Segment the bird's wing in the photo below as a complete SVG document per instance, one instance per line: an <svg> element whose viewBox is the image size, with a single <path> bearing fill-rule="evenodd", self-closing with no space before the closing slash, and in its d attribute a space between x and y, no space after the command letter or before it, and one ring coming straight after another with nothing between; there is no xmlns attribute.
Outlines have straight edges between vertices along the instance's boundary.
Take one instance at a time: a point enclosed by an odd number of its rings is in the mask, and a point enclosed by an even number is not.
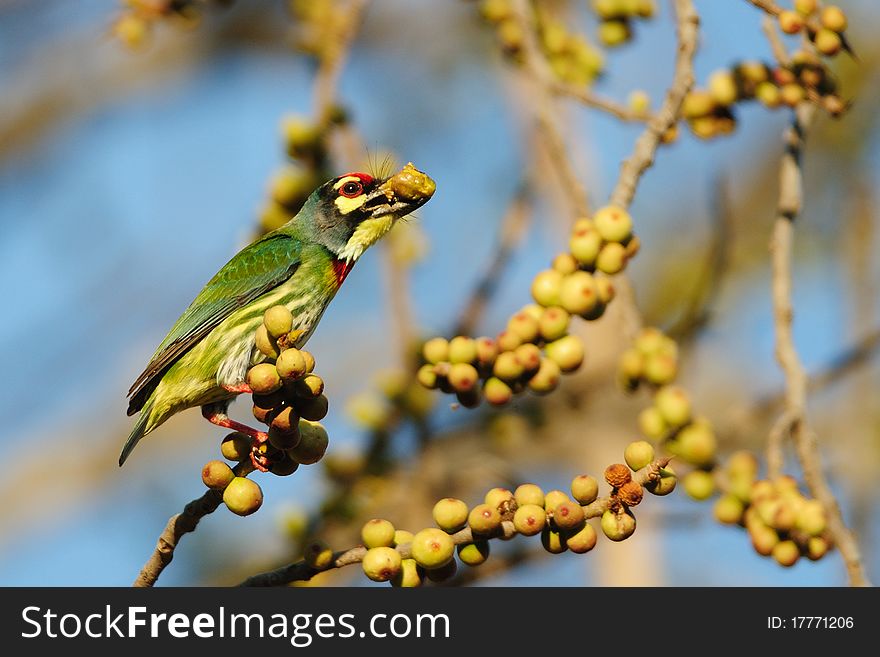
<svg viewBox="0 0 880 657"><path fill-rule="evenodd" d="M131 387L128 414L131 415L139 410L166 370L178 359L235 311L289 279L300 265L300 241L284 233L271 233L239 252L210 280L175 324L158 348L147 366Z"/></svg>

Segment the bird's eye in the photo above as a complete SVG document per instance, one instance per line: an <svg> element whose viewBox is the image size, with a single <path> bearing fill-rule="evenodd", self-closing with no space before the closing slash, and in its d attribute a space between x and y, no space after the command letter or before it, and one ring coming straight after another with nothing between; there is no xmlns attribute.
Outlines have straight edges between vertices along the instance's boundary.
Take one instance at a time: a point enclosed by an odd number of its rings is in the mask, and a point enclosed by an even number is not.
<svg viewBox="0 0 880 657"><path fill-rule="evenodd" d="M360 182L352 181L347 182L341 187L340 192L344 196L350 198L356 197L363 193L363 186Z"/></svg>

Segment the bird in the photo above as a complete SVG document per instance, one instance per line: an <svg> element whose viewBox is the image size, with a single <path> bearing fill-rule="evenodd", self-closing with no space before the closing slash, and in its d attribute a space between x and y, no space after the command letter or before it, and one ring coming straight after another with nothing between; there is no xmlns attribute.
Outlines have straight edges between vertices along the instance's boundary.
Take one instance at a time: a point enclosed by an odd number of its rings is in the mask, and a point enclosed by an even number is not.
<svg viewBox="0 0 880 657"><path fill-rule="evenodd" d="M282 303L292 314L296 348L302 348L317 327L321 317L362 254L389 231L397 221L423 205L435 194L435 181L409 163L394 175L384 179L360 172L345 173L326 182L312 192L298 213L281 227L262 236L232 257L210 280L174 324L128 392L128 416L140 413L119 456L119 466L123 465L139 441L177 413L198 406L210 423L248 434L256 447L266 439L266 434L228 418L228 406L238 394L251 392L246 382L247 369L267 358L256 348L254 335L267 309Z"/></svg>

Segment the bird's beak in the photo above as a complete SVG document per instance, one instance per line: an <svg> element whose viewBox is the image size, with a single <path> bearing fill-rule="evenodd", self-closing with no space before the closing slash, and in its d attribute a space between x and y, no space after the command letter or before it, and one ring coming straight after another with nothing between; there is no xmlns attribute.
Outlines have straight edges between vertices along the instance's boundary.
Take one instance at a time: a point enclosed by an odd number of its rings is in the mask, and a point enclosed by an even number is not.
<svg viewBox="0 0 880 657"><path fill-rule="evenodd" d="M424 204L431 198L436 188L435 182L426 174L415 168L412 163L408 163L397 173L385 180L370 194L362 207L370 211L373 218L390 215L396 220L410 213Z"/></svg>

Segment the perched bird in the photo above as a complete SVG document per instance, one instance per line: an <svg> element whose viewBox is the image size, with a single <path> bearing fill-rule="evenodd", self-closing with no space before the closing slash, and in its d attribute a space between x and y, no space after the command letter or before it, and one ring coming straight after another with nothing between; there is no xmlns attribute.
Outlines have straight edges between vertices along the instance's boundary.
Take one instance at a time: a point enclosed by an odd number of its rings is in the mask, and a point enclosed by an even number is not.
<svg viewBox="0 0 880 657"><path fill-rule="evenodd" d="M255 347L254 335L267 308L283 303L294 316L292 331L301 331L294 346L301 348L311 336L326 308L363 252L388 232L397 220L426 203L434 193L435 181L409 164L388 179L377 179L365 173L349 173L330 180L316 189L293 219L241 250L210 280L171 329L129 391L128 415L141 412L118 459L121 466L139 441L173 415L187 408L201 406L204 417L214 424L246 433L258 444L265 440L266 434L231 420L226 413L229 403L238 394L250 392L245 380L248 368L266 358Z"/></svg>

